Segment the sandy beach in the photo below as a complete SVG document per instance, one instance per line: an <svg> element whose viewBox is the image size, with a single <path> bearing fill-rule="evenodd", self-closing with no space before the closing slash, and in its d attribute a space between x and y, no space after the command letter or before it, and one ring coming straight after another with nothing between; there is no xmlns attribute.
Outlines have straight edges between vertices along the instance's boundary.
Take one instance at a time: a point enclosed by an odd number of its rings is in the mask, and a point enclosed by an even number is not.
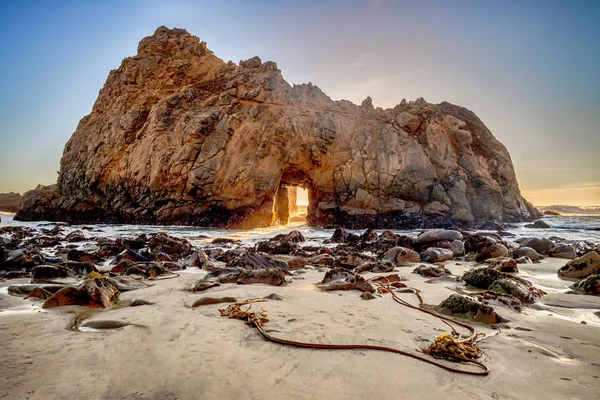
<svg viewBox="0 0 600 400"><path fill-rule="evenodd" d="M509 321L498 330L476 323L476 329L489 335L480 344L491 372L485 377L455 374L403 356L378 351L316 350L288 347L265 341L256 330L239 321L221 317L218 311L226 303L189 308L194 301L203 296L232 296L240 301L276 293L283 297L282 301L271 300L260 304L270 319L265 328L272 335L294 340L318 343L357 343L382 345L417 352L449 328L437 319L394 303L388 294L369 301L362 300L358 291L324 292L314 287L324 273L310 268L282 287L228 284L200 293L191 293L183 290L199 278L201 273L182 273L179 278L161 281L146 289L122 293L119 300L145 299L157 304L94 311L90 320L116 320L142 325L102 331L75 331L71 329L76 314L86 309L72 306L42 311L40 302L6 295L6 286L27 280L2 281L0 292L0 338L2 349L0 398L15 399L195 399L199 398L222 399L395 398L514 399L589 399L597 397L600 380L600 319L588 312L584 318L570 307L582 308L580 299L586 299L590 308L600 309L600 297L577 295L574 304L559 299L569 295L548 295L549 305L544 300L519 314L508 309L496 310ZM437 304L452 293L456 283L446 280L428 284L426 278L411 273L413 267L398 268L408 286L419 289L426 304ZM555 271L565 260L547 259L529 268ZM461 275L471 263L447 263L453 275ZM415 305L418 301L412 293L398 294Z"/></svg>

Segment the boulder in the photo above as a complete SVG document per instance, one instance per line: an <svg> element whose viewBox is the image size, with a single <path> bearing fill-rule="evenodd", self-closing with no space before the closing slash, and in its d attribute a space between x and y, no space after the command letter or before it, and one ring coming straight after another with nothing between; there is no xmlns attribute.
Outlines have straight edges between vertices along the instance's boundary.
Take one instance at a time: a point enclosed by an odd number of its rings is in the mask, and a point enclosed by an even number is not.
<svg viewBox="0 0 600 400"><path fill-rule="evenodd" d="M97 308L106 308L115 303L118 290L105 279L98 278L96 279L89 279L85 281L77 287L66 287L58 291L45 301L42 308L50 308L71 305L76 305Z"/></svg>
<svg viewBox="0 0 600 400"><path fill-rule="evenodd" d="M482 248L476 255L475 259L480 262L490 258L508 257L509 253L508 249L502 244L495 243Z"/></svg>
<svg viewBox="0 0 600 400"><path fill-rule="evenodd" d="M187 240L174 237L161 232L150 237L148 248L151 254L152 254L156 257L160 253L165 253L171 256L176 260L188 256L191 251L191 245Z"/></svg>
<svg viewBox="0 0 600 400"><path fill-rule="evenodd" d="M256 247L256 251L271 254L286 254L286 255L294 253L299 247L297 243L291 241L281 240L274 240L270 239L272 240L262 241L257 243Z"/></svg>
<svg viewBox="0 0 600 400"><path fill-rule="evenodd" d="M281 268L266 268L264 269L260 269L248 270L242 271L242 273L238 275L237 284L252 284L259 283L271 285L276 286L280 286L286 283L285 277Z"/></svg>
<svg viewBox="0 0 600 400"><path fill-rule="evenodd" d="M533 237L525 239L521 242L521 246L533 248L536 251L541 254L547 255L549 251L555 244L550 240L545 238L537 238Z"/></svg>
<svg viewBox="0 0 600 400"><path fill-rule="evenodd" d="M503 278L495 281L489 286L488 290L494 292L507 294L519 299L523 303L534 303L536 299L542 296L544 292L532 286L528 286L519 281L508 278Z"/></svg>
<svg viewBox="0 0 600 400"><path fill-rule="evenodd" d="M460 232L452 230L433 230L421 233L417 238L417 243L422 244L434 243L441 241L451 241L456 240L463 241L463 236Z"/></svg>
<svg viewBox="0 0 600 400"><path fill-rule="evenodd" d="M461 256L465 254L465 248L464 243L460 240L453 240L451 241L441 241L436 243L436 247L443 248L451 250L454 254L455 257Z"/></svg>
<svg viewBox="0 0 600 400"><path fill-rule="evenodd" d="M411 249L406 248L397 246L392 248L384 253L383 256L384 259L390 261L398 266L404 266L409 263L421 262L421 258L417 252Z"/></svg>
<svg viewBox="0 0 600 400"><path fill-rule="evenodd" d="M541 220L537 220L532 224L528 224L524 226L525 228L544 229L550 228L550 225L549 225L545 222Z"/></svg>
<svg viewBox="0 0 600 400"><path fill-rule="evenodd" d="M487 289L493 282L506 276L506 274L496 269L488 267L480 267L469 270L465 273L462 278L466 283L472 286L483 289Z"/></svg>
<svg viewBox="0 0 600 400"><path fill-rule="evenodd" d="M71 276L70 271L60 266L44 265L40 265L32 268L32 283L41 282L57 278L65 278Z"/></svg>
<svg viewBox="0 0 600 400"><path fill-rule="evenodd" d="M576 292L581 294L590 295L600 295L600 274L595 274L590 276L574 284L571 288Z"/></svg>
<svg viewBox="0 0 600 400"><path fill-rule="evenodd" d="M502 272L515 273L519 272L517 264L517 261L511 258L507 257L500 257L498 258L493 258L485 260L484 263L490 267L498 270Z"/></svg>
<svg viewBox="0 0 600 400"><path fill-rule="evenodd" d="M557 244L551 248L548 253L549 257L568 259L574 260L573 259L577 258L577 252L574 246L567 244Z"/></svg>
<svg viewBox="0 0 600 400"><path fill-rule="evenodd" d="M454 258L454 253L452 250L441 248L436 247L432 247L420 253L420 257L422 261L430 263L436 263L451 260Z"/></svg>
<svg viewBox="0 0 600 400"><path fill-rule="evenodd" d="M30 251L23 249L19 249L8 252L3 263L0 263L0 270L12 271L22 269L28 270L37 265L32 257L33 255Z"/></svg>
<svg viewBox="0 0 600 400"><path fill-rule="evenodd" d="M539 253L534 249L530 247L522 246L517 249L513 251L513 258L517 259L522 257L526 257L530 259L532 261L538 261L541 257Z"/></svg>
<svg viewBox="0 0 600 400"><path fill-rule="evenodd" d="M268 240L277 241L285 241L295 243L305 242L305 239L301 232L297 230L294 230L286 234L279 234Z"/></svg>
<svg viewBox="0 0 600 400"><path fill-rule="evenodd" d="M593 251L583 256L567 262L565 266L561 267L558 271L558 275L564 278L579 279L587 277L591 275L598 274L600 273L600 256L597 252Z"/></svg>
<svg viewBox="0 0 600 400"><path fill-rule="evenodd" d="M466 319L487 324L493 324L506 321L496 313L493 307L476 301L467 297L456 294L452 294L451 296L438 305L435 309L438 313Z"/></svg>
<svg viewBox="0 0 600 400"><path fill-rule="evenodd" d="M378 241L378 237L377 233L370 228L369 227L360 237L362 242L367 243L375 242Z"/></svg>

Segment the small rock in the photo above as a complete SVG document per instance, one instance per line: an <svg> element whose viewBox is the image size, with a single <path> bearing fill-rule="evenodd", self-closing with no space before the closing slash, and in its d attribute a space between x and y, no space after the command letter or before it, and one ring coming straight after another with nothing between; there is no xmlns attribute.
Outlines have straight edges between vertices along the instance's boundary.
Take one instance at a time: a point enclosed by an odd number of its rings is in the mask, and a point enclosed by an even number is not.
<svg viewBox="0 0 600 400"><path fill-rule="evenodd" d="M363 292L360 296L362 300L371 300L376 298L376 296L371 293L367 292Z"/></svg>
<svg viewBox="0 0 600 400"><path fill-rule="evenodd" d="M135 307L145 305L151 305L155 304L155 303L141 299L136 299L132 301L130 305L131 307Z"/></svg>
<svg viewBox="0 0 600 400"><path fill-rule="evenodd" d="M571 287L574 291L581 294L590 295L600 295L600 274L594 274L596 275L591 275L581 281L578 282Z"/></svg>
<svg viewBox="0 0 600 400"><path fill-rule="evenodd" d="M237 299L233 297L203 297L198 299L192 304L191 308L194 308L199 306L216 304L225 303L233 303L237 302Z"/></svg>
<svg viewBox="0 0 600 400"><path fill-rule="evenodd" d="M272 293L264 297L264 299L273 300L275 300L280 301L285 299L281 296L275 293Z"/></svg>
<svg viewBox="0 0 600 400"><path fill-rule="evenodd" d="M517 259L523 257L527 257L532 261L538 261L541 257L539 253L534 249L530 247L522 246L521 247L513 251L513 258Z"/></svg>
<svg viewBox="0 0 600 400"><path fill-rule="evenodd" d="M383 254L383 258L390 261L396 265L401 267L409 263L421 262L421 258L417 252L411 249L403 247L394 247L387 251Z"/></svg>
<svg viewBox="0 0 600 400"><path fill-rule="evenodd" d="M434 243L440 241L463 240L463 236L460 232L452 230L434 230L421 233L417 238L417 242L420 244Z"/></svg>
<svg viewBox="0 0 600 400"><path fill-rule="evenodd" d="M544 229L550 228L550 225L549 225L545 222L541 220L537 220L532 224L528 224L524 226L525 228Z"/></svg>

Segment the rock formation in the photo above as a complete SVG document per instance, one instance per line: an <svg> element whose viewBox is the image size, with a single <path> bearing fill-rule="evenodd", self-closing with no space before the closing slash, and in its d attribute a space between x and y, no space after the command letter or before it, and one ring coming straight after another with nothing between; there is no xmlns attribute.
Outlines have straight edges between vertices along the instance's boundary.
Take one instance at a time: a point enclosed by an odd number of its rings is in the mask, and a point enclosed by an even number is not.
<svg viewBox="0 0 600 400"><path fill-rule="evenodd" d="M9 192L11 193L0 193L0 211L15 213L18 212L20 208L20 204L22 197L19 193Z"/></svg>
<svg viewBox="0 0 600 400"><path fill-rule="evenodd" d="M26 193L18 220L40 219L79 222L118 222L176 224L236 227L270 226L277 218L274 211L280 188L300 186L309 189L308 221L312 226L332 223L349 226L421 227L473 221L522 221L538 213L521 197L509 153L472 111L449 103L431 104L422 99L402 103L390 109L374 108L369 97L359 106L347 101L333 101L313 84L288 85L274 62L263 62L257 57L236 64L220 60L201 41L184 30L159 27L154 34L141 40L135 57L126 58L118 69L111 71L89 115L83 118L65 148L57 184Z"/></svg>

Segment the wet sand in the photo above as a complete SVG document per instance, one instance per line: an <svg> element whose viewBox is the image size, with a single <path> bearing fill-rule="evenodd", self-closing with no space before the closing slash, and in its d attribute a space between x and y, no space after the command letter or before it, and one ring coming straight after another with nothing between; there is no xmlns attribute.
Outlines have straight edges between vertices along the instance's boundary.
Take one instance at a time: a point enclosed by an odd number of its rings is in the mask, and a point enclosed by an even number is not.
<svg viewBox="0 0 600 400"><path fill-rule="evenodd" d="M486 325L474 324L478 330L490 335L479 344L485 353L484 361L492 372L486 377L454 374L419 361L391 353L367 351L297 349L268 342L241 321L220 317L218 310L228 304L219 304L188 308L200 297L232 296L241 301L277 293L285 299L260 304L271 320L265 327L272 335L299 341L340 344L359 343L382 345L416 352L449 328L441 322L423 313L397 305L388 294L369 301L361 300L359 291L321 292L313 286L324 275L312 268L284 287L227 284L198 294L181 290L199 278L201 274L183 273L179 278L157 282L153 287L120 294L120 300L145 299L157 304L96 311L90 320L111 320L141 325L101 331L74 331L70 329L81 307L64 307L48 310L40 310L41 302L6 295L6 286L23 280L0 282L0 342L2 346L0 398L17 399L283 399L336 398L421 399L442 398L465 399L591 399L600 396L600 318L593 314L596 297L550 293L548 305L544 300L519 314L499 307L498 313L511 320L498 332ZM437 304L451 294L456 284L450 281L426 282L426 278L411 273L413 266L399 269L408 286L420 289L426 304ZM528 267L551 271L565 260L548 259ZM453 274L460 275L471 263L447 263ZM402 298L416 304L418 299L412 294L401 294ZM527 277L527 268L523 268L520 276Z"/></svg>

